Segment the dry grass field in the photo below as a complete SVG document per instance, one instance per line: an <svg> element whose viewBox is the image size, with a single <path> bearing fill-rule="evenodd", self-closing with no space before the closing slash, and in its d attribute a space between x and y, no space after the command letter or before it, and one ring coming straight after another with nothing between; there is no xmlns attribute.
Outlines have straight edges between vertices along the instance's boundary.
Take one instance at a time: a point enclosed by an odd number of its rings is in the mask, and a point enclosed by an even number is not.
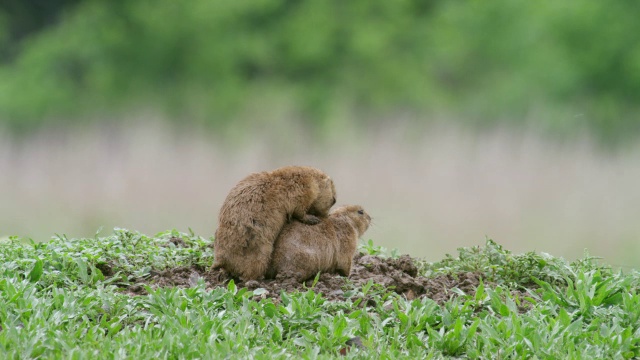
<svg viewBox="0 0 640 360"><path fill-rule="evenodd" d="M252 129L253 135L233 146L220 142L217 136L198 131L175 131L154 123L141 122L123 129L91 128L68 132L44 131L38 135L19 141L0 135L0 236L17 235L42 241L57 233L72 237L91 236L102 226L105 235L114 227L130 228L150 234L172 228L185 231L190 227L200 236L213 236L219 206L233 184L248 173L290 164L312 165L323 169L336 180L339 204L355 203L363 205L374 218L374 224L365 236L380 245L429 260L437 260L463 246L483 244L487 235L515 252L534 250L572 259L583 257L585 247L591 255L604 257L609 264L640 268L637 255L640 250L640 165L640 147L613 154L600 151L585 139L563 143L546 140L530 132L499 130L474 133L447 126L438 126L420 130L396 126L368 130L364 133L347 129L323 142L313 141L302 132L276 124L273 129Z"/></svg>

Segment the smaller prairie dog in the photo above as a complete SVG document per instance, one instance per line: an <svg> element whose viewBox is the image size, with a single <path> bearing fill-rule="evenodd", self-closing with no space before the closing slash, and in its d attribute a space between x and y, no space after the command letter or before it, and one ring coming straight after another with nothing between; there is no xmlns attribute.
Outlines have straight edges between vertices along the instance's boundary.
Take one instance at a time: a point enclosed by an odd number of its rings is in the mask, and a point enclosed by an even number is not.
<svg viewBox="0 0 640 360"><path fill-rule="evenodd" d="M293 221L285 226L274 243L274 249L269 268L266 274L268 278L293 278L301 282L314 276L319 272L337 273L343 276L349 276L351 269L353 257L356 251L358 238L369 228L371 218L360 205L350 205L340 207L330 212L329 216L316 225L308 225L298 221Z"/></svg>

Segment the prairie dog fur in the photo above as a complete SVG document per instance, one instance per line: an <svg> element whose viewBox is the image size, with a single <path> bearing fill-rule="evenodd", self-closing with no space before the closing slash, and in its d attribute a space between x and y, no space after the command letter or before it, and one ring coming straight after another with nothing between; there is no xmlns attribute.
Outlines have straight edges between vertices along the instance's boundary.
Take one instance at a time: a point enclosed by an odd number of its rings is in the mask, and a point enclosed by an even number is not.
<svg viewBox="0 0 640 360"><path fill-rule="evenodd" d="M328 175L316 168L299 166L287 166L275 170L250 174L233 187L223 203L219 215L219 224L215 233L214 250L214 268L224 268L233 276L245 280L258 280L263 278L270 262L273 250L273 244L286 223L294 219L306 224L315 225L328 216L329 209L336 203L336 193L334 183Z"/></svg>
<svg viewBox="0 0 640 360"><path fill-rule="evenodd" d="M361 206L355 205L337 207L320 224L312 226L296 221L290 223L285 226L274 244L274 249L270 266L267 272L267 278L293 277L298 281L304 281L314 276L319 272L335 272L343 276L349 276L352 264L352 260L356 250L358 238L363 235L370 225L371 218Z"/></svg>

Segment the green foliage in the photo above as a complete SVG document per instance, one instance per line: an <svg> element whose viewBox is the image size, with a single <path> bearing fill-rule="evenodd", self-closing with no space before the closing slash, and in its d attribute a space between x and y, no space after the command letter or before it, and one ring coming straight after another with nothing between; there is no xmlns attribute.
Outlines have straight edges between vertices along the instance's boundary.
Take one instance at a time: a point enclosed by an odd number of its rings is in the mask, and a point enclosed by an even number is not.
<svg viewBox="0 0 640 360"><path fill-rule="evenodd" d="M610 271L610 268L599 265L593 257L587 257L571 264L560 258L555 258L548 254L531 252L514 255L491 239L487 239L484 247L476 246L468 248L460 248L458 258L448 255L442 260L433 264L422 264L422 272L428 274L440 273L475 272L483 274L484 279L502 284L515 285L531 285L537 280L543 280L553 284L565 284L576 276L576 272L587 271L587 269L601 269Z"/></svg>
<svg viewBox="0 0 640 360"><path fill-rule="evenodd" d="M20 49L0 66L0 120L15 130L28 131L52 121L86 121L88 115L113 115L147 106L158 107L177 121L195 121L220 129L238 121L249 106L272 107L281 102L315 126L346 111L371 120L376 114L410 110L419 114L448 113L484 126L499 121L532 124L557 134L570 135L586 127L608 142L640 133L637 103L640 99L640 52L636 1L605 2L594 0L580 0L569 4L555 1L452 1L384 0L324 1L255 0L238 2L199 0L184 2L167 0L85 1L66 7L59 22L27 37L11 48ZM7 13L0 9L0 45L8 41Z"/></svg>
<svg viewBox="0 0 640 360"><path fill-rule="evenodd" d="M390 252L386 247L375 245L372 239L370 239L366 242L360 243L358 245L358 250L363 253L370 255L373 255L381 257L385 257L389 256L392 258L398 258L400 254L399 255L398 249L393 248Z"/></svg>
<svg viewBox="0 0 640 360"><path fill-rule="evenodd" d="M69 239L59 236L46 243L27 243L15 238L0 242L0 358L228 358L338 358L348 339L359 336L364 348L352 347L346 356L350 358L536 358L623 359L640 357L640 277L638 273L615 273L589 259L570 263L544 255L545 265L529 271L534 254L513 255L494 242L488 240L485 247L460 249L458 258L449 257L438 263L422 266L434 274L458 271L481 271L499 284L480 283L474 295L462 295L441 305L428 298L408 300L371 282L353 292L354 296L343 302L331 302L310 290L299 293L282 293L280 301L254 300L253 293L230 282L226 288L207 289L202 279L191 288L148 288L148 295L138 296L127 294L99 272L100 263L108 262L128 276L180 265L211 265L211 255L206 246L211 242L195 235L169 231L151 237L118 228L113 235L88 239ZM534 286L513 293L517 286L510 283L533 276ZM172 246L171 237L179 237L190 246ZM371 242L369 248L379 251ZM507 268L499 271L498 264Z"/></svg>
<svg viewBox="0 0 640 360"><path fill-rule="evenodd" d="M152 270L159 271L169 268L190 265L211 266L213 259L212 249L207 245L211 242L195 235L180 233L174 230L164 232L151 237L124 229L115 229L113 235L105 237L70 239L59 235L45 243L20 244L19 240L14 238L5 245L0 246L0 258L5 259L0 270L0 275L25 279L43 288L54 286L76 287L106 282L128 281L148 276ZM107 281L100 269L105 265L116 273ZM179 237L185 243L185 247L176 247L169 239Z"/></svg>

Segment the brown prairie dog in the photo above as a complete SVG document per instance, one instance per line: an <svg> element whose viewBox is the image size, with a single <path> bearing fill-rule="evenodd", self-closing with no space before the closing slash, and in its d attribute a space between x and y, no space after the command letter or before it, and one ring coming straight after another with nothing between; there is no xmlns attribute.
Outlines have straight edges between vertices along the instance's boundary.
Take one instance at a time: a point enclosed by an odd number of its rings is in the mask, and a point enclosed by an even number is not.
<svg viewBox="0 0 640 360"><path fill-rule="evenodd" d="M262 279L268 267L273 250L273 244L286 222L294 219L307 224L317 224L328 215L329 210L336 200L335 186L331 178L320 170L311 167L295 166L287 166L268 172L253 173L243 179L231 189L220 210L218 227L215 233L214 250L214 268L224 268L233 276L245 280Z"/></svg>
<svg viewBox="0 0 640 360"><path fill-rule="evenodd" d="M343 276L349 276L352 264L352 260L356 250L358 238L363 235L370 225L371 218L361 206L355 205L337 207L320 224L311 226L295 221L290 223L285 226L275 242L271 263L267 273L267 278L284 278L291 277L299 281L304 281L314 276L319 272L337 273Z"/></svg>

